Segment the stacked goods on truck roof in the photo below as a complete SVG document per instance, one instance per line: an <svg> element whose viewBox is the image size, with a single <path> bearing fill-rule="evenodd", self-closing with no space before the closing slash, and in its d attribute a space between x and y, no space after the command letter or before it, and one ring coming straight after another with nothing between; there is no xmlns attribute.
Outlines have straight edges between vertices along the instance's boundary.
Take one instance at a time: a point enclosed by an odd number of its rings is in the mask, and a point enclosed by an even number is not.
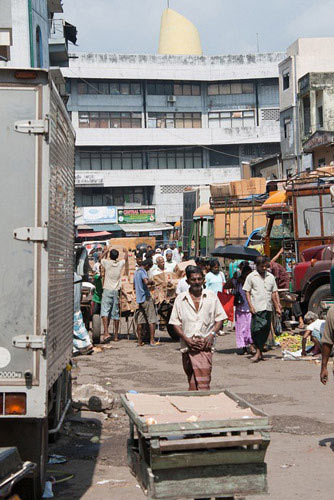
<svg viewBox="0 0 334 500"><path fill-rule="evenodd" d="M237 181L233 181L229 183L213 184L210 187L211 196L210 201L210 206L213 211L214 218L213 223L214 246L230 244L245 244L249 235L255 229L266 225L266 216L261 209L266 189L266 180L263 178L254 178Z"/></svg>

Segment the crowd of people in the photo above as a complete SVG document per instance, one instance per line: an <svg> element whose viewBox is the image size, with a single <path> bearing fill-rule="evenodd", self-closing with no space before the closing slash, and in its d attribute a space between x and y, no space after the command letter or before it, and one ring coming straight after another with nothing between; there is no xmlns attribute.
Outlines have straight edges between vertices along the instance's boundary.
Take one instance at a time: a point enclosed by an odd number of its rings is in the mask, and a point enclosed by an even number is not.
<svg viewBox="0 0 334 500"><path fill-rule="evenodd" d="M237 354L242 355L249 354L252 362L257 363L264 360L263 353L273 331L274 319L280 321L282 311L278 290L288 289L289 275L281 265L265 256L258 256L255 262L237 261L231 262L227 281L218 259L197 258L185 268L185 275L179 279L176 289L176 297L169 322L180 339L183 365L189 384L189 389L209 389L212 369L212 359L216 338L222 331L224 323L230 318L223 298L226 294L233 298L233 322L235 329ZM143 327L149 330L149 346L154 347L159 345L155 337L158 320L156 307L151 294L154 278L161 273L173 273L185 258L181 251L174 243L165 247L152 248L148 245L136 251L136 268L133 281L137 305L136 317L138 346L143 347ZM102 342L118 341L120 322L120 299L121 277L129 259L127 250L123 248L123 258L119 260L119 250L107 248L94 255L94 283L93 308L100 313L103 325ZM293 312L304 332L302 343L302 354L306 355L306 342L312 339L314 355L320 352L325 322L309 311L304 319L298 303L293 305ZM76 290L74 332L74 349L77 354L89 354L93 348L80 318L80 306L78 306L78 292ZM110 320L113 322L113 336L109 332Z"/></svg>

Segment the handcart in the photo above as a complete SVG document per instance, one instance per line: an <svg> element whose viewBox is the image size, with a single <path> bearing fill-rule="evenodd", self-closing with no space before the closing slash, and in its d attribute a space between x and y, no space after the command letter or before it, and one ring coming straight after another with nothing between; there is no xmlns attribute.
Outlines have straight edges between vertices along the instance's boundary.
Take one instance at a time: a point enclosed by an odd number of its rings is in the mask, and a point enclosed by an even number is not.
<svg viewBox="0 0 334 500"><path fill-rule="evenodd" d="M150 500L164 500L212 498L244 498L249 495L259 495L267 492L267 476L265 459L266 451L270 441L268 416L235 394L227 390L204 392L169 392L154 394L127 393L120 398L130 421L130 436L128 442L128 465Z"/></svg>

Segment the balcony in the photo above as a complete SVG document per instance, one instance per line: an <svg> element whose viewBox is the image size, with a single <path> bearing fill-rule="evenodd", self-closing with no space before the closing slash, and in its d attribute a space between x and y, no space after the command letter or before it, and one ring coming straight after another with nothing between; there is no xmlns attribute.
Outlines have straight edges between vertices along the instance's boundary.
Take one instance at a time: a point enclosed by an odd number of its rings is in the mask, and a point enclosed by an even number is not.
<svg viewBox="0 0 334 500"><path fill-rule="evenodd" d="M68 48L68 41L76 45L77 35L77 31L76 27L68 23L62 19L53 19L51 25L49 43L49 48L50 66L58 66L63 67L69 65Z"/></svg>

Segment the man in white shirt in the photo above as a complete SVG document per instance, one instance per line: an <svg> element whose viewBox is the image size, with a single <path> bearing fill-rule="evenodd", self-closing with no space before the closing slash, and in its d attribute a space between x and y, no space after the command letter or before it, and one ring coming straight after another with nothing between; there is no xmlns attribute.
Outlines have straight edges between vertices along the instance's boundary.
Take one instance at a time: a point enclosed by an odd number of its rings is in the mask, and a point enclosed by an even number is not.
<svg viewBox="0 0 334 500"><path fill-rule="evenodd" d="M189 284L189 290L178 295L175 301L169 324L173 325L176 333L179 335L180 339L182 355L183 367L188 379L189 386L189 390L210 390L212 366L212 353L216 335L220 330L224 321L227 316L216 294L210 291L203 290L204 278L202 270L195 266L188 266L186 272L187 279Z"/></svg>
<svg viewBox="0 0 334 500"><path fill-rule="evenodd" d="M256 355L250 360L257 362L263 360L262 352L269 335L271 326L271 321L273 306L274 305L277 315L281 317L281 309L277 286L275 278L272 274L267 271L269 259L265 256L260 256L256 258L256 270L250 273L247 277L243 286L252 316L251 325L251 332L254 345L256 349Z"/></svg>
<svg viewBox="0 0 334 500"><path fill-rule="evenodd" d="M181 262L182 260L182 256L181 249L179 250L180 249L176 247L176 243L174 242L173 241L170 245L170 247L172 250L173 259L177 264Z"/></svg>
<svg viewBox="0 0 334 500"><path fill-rule="evenodd" d="M156 262L156 266L152 271L151 273L152 277L153 277L159 274L166 272L165 265L165 261L164 259L161 255L157 257Z"/></svg>
<svg viewBox="0 0 334 500"><path fill-rule="evenodd" d="M118 342L118 336L120 319L119 304L119 292L121 285L121 277L123 269L128 260L128 251L124 248L125 259L118 261L119 253L117 249L112 249L109 254L110 260L105 258L101 259L101 265L105 271L101 308L101 316L104 328L104 334L101 341L106 341L109 337L108 327L109 329L109 316L114 322L114 340ZM105 257L108 251L107 248L102 256Z"/></svg>
<svg viewBox="0 0 334 500"><path fill-rule="evenodd" d="M167 249L165 252L165 259L166 257L165 267L167 272L174 272L175 268L177 265L177 264L173 259L173 252L171 249Z"/></svg>

